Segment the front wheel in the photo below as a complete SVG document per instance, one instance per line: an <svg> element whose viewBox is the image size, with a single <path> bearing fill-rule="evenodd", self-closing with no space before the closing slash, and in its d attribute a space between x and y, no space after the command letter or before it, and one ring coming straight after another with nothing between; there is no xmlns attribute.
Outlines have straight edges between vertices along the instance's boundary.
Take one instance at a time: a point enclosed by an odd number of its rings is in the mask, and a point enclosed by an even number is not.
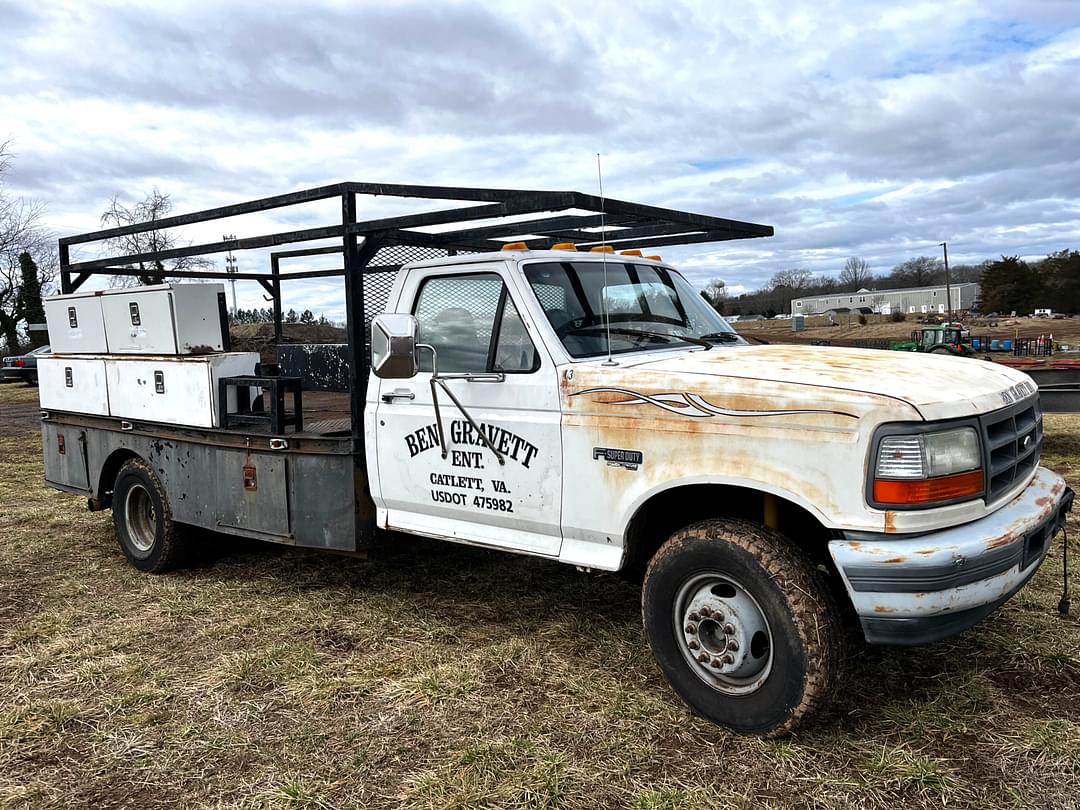
<svg viewBox="0 0 1080 810"><path fill-rule="evenodd" d="M131 564L140 570L152 573L162 573L183 563L186 559L187 545L179 527L174 523L167 495L161 482L150 467L142 459L134 458L124 463L115 480L112 498L114 527L121 549Z"/></svg>
<svg viewBox="0 0 1080 810"><path fill-rule="evenodd" d="M744 734L771 737L784 735L829 704L842 661L840 612L822 577L810 560L779 533L750 522L724 519L699 522L675 533L650 561L643 589L643 619L650 644L661 670L673 688L691 708L712 721Z"/></svg>

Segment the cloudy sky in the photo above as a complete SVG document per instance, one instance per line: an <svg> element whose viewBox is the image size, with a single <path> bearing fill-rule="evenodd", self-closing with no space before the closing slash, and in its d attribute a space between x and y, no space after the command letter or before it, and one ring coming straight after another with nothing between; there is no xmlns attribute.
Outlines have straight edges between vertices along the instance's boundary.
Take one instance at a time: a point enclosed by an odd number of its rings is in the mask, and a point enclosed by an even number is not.
<svg viewBox="0 0 1080 810"><path fill-rule="evenodd" d="M940 0L902 3L867 0L756 0L752 2L568 2L420 2L103 4L0 1L0 141L11 137L15 161L8 178L8 192L44 201L49 225L59 234L91 230L114 193L133 200L156 185L171 194L177 213L342 180L596 191L595 153L602 153L607 195L773 225L775 238L664 249L696 283L722 277L733 291L757 287L776 271L797 266L834 275L848 256L863 256L879 272L948 241L953 262L974 261L1004 253L1035 257L1080 243L1080 0ZM228 229L242 236L333 221L333 205L235 220ZM286 290L286 305L341 315L340 289L312 281ZM222 227L184 229L185 240L216 240ZM264 252L242 255L241 269L267 270ZM257 290L240 284L241 307L261 300ZM401 210L378 200L361 211L378 215Z"/></svg>

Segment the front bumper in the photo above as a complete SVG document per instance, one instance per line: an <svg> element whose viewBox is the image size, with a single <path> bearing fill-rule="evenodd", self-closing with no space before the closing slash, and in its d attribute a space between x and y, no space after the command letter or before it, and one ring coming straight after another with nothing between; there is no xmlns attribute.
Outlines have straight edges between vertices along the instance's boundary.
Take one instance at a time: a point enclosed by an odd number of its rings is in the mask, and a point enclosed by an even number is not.
<svg viewBox="0 0 1080 810"><path fill-rule="evenodd" d="M890 534L867 535L831 541L828 547L848 591L869 643L894 645L918 645L937 641L977 624L1016 593L1037 571L1072 505L1073 493L1060 475L1039 467L1028 486L1011 502L989 515L971 523L906 539Z"/></svg>

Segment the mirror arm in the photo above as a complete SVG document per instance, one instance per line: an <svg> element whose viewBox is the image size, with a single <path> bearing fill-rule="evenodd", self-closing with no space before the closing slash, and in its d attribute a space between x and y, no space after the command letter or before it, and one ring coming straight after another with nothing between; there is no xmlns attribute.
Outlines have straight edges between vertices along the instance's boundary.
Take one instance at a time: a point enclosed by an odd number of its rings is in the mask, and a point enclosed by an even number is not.
<svg viewBox="0 0 1080 810"><path fill-rule="evenodd" d="M505 458L503 454L496 450L485 433L463 406L447 385L444 379L433 376L431 381L433 400L437 402L435 388L436 384L445 392L482 440L483 444L495 455L501 465L505 465ZM439 425L439 434L442 445L443 458L447 458L448 452L440 420ZM438 408L436 404L436 414L438 414Z"/></svg>
<svg viewBox="0 0 1080 810"><path fill-rule="evenodd" d="M484 379L479 381L503 381L505 375L501 373L482 375L474 375L466 373L441 376L438 371L437 351L433 345L417 343L416 348L418 353L422 348L432 353L432 375L429 382L431 391L442 458L446 459L449 453L442 421L437 390L441 388L465 418L480 438L482 442L496 457L501 466L505 465L505 457L492 444L487 435L480 427L449 388L445 379L469 379L478 377Z"/></svg>

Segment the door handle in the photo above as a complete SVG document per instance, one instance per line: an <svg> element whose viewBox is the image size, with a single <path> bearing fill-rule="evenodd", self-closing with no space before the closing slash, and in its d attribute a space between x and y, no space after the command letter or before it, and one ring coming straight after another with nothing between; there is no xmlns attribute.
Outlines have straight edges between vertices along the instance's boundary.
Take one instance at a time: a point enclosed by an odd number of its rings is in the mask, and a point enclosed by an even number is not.
<svg viewBox="0 0 1080 810"><path fill-rule="evenodd" d="M389 403L399 399L409 400L410 401L415 399L415 393L405 390L400 389L395 391L382 394L381 398L384 403Z"/></svg>

